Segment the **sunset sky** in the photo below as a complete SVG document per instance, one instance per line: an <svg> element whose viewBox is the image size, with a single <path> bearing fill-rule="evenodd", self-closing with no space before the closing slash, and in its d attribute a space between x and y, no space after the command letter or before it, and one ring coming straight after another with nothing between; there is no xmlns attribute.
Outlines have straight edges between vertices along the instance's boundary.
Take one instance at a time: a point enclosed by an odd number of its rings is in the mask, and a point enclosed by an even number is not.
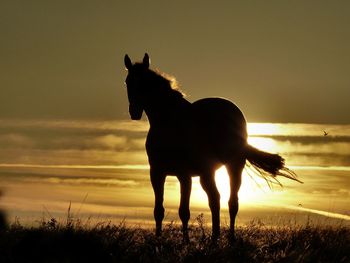
<svg viewBox="0 0 350 263"><path fill-rule="evenodd" d="M258 216L286 215L295 218L301 213L328 216L350 222L350 75L350 1L99 1L0 1L0 162L0 204L12 218L16 216L37 218L42 213L63 215L71 201L75 212L82 215L112 216L137 222L152 220L153 194L149 181L147 159L144 147L148 126L146 117L140 122L130 122L124 81L127 73L123 61L126 52L133 60L141 60L146 51L151 57L151 67L175 76L190 102L204 97L219 96L232 100L242 109L249 123L249 142L260 149L283 154L288 164L305 184L283 180L284 187L271 190L256 178L252 179L246 169L240 197L242 203L238 222ZM171 177L167 182L166 195L167 221L176 217L180 185ZM204 193L195 178L191 203L193 215L209 211ZM218 173L225 219L227 195L225 172L221 168ZM323 137L323 130L330 133Z"/></svg>
<svg viewBox="0 0 350 263"><path fill-rule="evenodd" d="M44 118L127 119L124 83L125 75L123 58L127 52L133 60L142 58L145 52L149 53L154 67L176 76L181 86L192 101L202 97L223 96L235 101L242 109L250 122L286 122L349 123L350 75L350 3L346 1L224 1L215 2L209 1L37 1L12 0L0 2L1 23L0 60L0 118Z"/></svg>

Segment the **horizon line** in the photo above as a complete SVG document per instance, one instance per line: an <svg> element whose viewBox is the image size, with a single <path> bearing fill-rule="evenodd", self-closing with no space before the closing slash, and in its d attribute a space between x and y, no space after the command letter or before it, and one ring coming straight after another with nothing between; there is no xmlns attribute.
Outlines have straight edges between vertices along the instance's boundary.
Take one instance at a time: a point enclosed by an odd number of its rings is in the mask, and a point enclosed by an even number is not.
<svg viewBox="0 0 350 263"><path fill-rule="evenodd" d="M69 169L125 169L144 170L148 170L150 166L147 164L135 164L113 165L95 165L73 164L36 164L14 163L0 163L0 168L46 168ZM350 166L289 166L290 169L297 170L321 170L342 171L350 171Z"/></svg>

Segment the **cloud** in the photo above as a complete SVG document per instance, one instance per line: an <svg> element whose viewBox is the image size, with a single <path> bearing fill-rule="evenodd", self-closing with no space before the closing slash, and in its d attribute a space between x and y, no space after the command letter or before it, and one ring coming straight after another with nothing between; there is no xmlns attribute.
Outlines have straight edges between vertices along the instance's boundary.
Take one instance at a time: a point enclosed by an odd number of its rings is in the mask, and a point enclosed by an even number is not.
<svg viewBox="0 0 350 263"><path fill-rule="evenodd" d="M147 170L149 169L149 165L133 165L129 164L123 165L74 165L62 165L52 164L54 165L46 164L17 164L19 163L11 164L1 163L0 166L2 168L37 168L58 169L107 169L138 170Z"/></svg>
<svg viewBox="0 0 350 263"><path fill-rule="evenodd" d="M39 165L43 164L52 165L139 165L143 165L148 163L145 151L129 151L101 150L78 150L74 149L62 150L38 150L26 149L4 150L0 149L0 163L7 164L35 164Z"/></svg>
<svg viewBox="0 0 350 263"><path fill-rule="evenodd" d="M95 140L96 144L103 146L104 146L107 148L112 149L125 148L127 144L127 137L123 136L117 136L112 134L108 134L108 135L97 137Z"/></svg>
<svg viewBox="0 0 350 263"><path fill-rule="evenodd" d="M18 133L7 133L5 134L0 134L0 147L3 148L30 148L34 146L34 141L28 136Z"/></svg>
<svg viewBox="0 0 350 263"><path fill-rule="evenodd" d="M0 125L2 128L31 129L51 129L58 130L56 129L77 130L88 130L111 131L125 131L140 132L144 132L148 131L149 127L148 122L144 121L113 120L104 121L102 120L68 120L30 119L0 119Z"/></svg>
<svg viewBox="0 0 350 263"><path fill-rule="evenodd" d="M326 211L315 209L305 208L301 206L284 206L284 207L289 209L301 211L308 212L324 216L333 218L345 220L349 220L350 222L350 217L349 215L345 215L343 214Z"/></svg>
<svg viewBox="0 0 350 263"><path fill-rule="evenodd" d="M7 164L61 165L120 165L147 164L147 157L145 151L145 140L148 124L144 122L122 121L73 121L69 120L65 121L61 120L0 120L0 163Z"/></svg>
<svg viewBox="0 0 350 263"><path fill-rule="evenodd" d="M284 137L323 137L323 131L327 131L329 134L329 136L334 136L345 137L349 136L350 132L350 125L324 124L318 124L296 123L248 123L248 132L249 136L275 136L283 138Z"/></svg>
<svg viewBox="0 0 350 263"><path fill-rule="evenodd" d="M132 151L144 149L144 143L148 126L145 122L119 121L73 121L21 120L22 121L8 120L0 120L0 150L5 148L8 150L19 149L46 150L101 150Z"/></svg>
<svg viewBox="0 0 350 263"><path fill-rule="evenodd" d="M133 180L124 180L109 178L100 178L78 177L72 178L62 177L29 177L22 179L23 184L24 183L37 183L58 184L62 184L77 185L82 186L82 185L105 186L112 186L120 188L123 187L127 187L127 188L140 186L138 185L140 184Z"/></svg>
<svg viewBox="0 0 350 263"><path fill-rule="evenodd" d="M350 141L350 136L348 135L341 135L343 136L335 135L331 135L323 136L325 135L319 136L321 135L311 136L305 136L299 135L301 136L289 135L252 135L249 137L256 138L254 137L263 138L270 138L276 141L281 142L299 143L302 144L318 144L337 143L342 142L349 143Z"/></svg>
<svg viewBox="0 0 350 263"><path fill-rule="evenodd" d="M269 152L273 152L281 154L286 159L286 163L291 166L348 166L350 165L350 141L346 141L349 137L342 137L347 139L345 140L340 140L336 142L332 140L324 140L323 143L317 139L317 143L312 136L307 140L303 137L303 142L300 142L299 137L292 136L291 138L285 137L287 140L279 141L274 139L273 135L268 137L249 137L248 143L258 148ZM296 137L297 141L293 141Z"/></svg>

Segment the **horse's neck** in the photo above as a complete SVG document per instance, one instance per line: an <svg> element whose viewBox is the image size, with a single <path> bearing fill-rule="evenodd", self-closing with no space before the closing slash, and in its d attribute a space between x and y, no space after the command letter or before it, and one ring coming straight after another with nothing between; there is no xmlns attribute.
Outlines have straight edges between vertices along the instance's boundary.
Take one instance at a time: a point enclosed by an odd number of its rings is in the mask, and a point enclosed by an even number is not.
<svg viewBox="0 0 350 263"><path fill-rule="evenodd" d="M182 97L173 97L166 100L163 100L157 103L151 103L145 110L151 127L164 126L168 125L168 123L172 123L175 119L180 118L189 111L189 106L190 108L191 103Z"/></svg>

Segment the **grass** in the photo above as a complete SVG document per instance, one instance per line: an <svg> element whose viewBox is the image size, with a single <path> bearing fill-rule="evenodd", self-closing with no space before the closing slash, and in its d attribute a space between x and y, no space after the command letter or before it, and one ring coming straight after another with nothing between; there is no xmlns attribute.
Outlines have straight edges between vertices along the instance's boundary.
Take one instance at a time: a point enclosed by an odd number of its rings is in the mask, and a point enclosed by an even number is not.
<svg viewBox="0 0 350 263"><path fill-rule="evenodd" d="M47 221L42 220L38 227L24 227L17 221L11 225L0 230L0 262L350 262L350 229L342 226L334 227L301 226L267 227L258 220L252 221L249 225L237 228L235 242L230 242L228 229L223 229L221 238L215 243L211 242L210 230L206 225L201 214L197 219L197 223L190 226L190 242L184 244L180 227L173 223L164 226L163 236L159 238L155 237L153 230L136 227L127 227L124 221L117 225L110 223L84 223L69 216L64 222L58 222L54 217Z"/></svg>

